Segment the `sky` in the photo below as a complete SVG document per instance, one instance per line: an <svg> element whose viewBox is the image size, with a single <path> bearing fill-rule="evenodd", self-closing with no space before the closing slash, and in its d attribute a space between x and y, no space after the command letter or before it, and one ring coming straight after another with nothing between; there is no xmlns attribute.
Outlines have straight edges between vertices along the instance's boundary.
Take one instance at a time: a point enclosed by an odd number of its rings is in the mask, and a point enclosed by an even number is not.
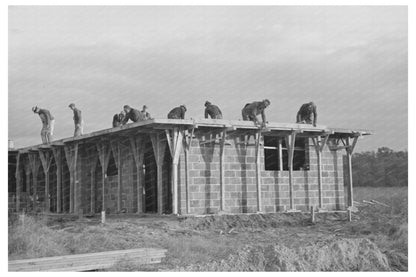
<svg viewBox="0 0 416 277"><path fill-rule="evenodd" d="M296 114L301 104L312 101L318 106L318 124L331 127L374 130L375 134L361 138L356 147L357 151L371 151L381 147L403 150L408 149L408 39L407 7L402 6L191 6L9 6L8 136L17 148L40 143L41 120L30 110L34 106L49 109L56 119L54 139L72 137L74 127L69 103L74 102L82 111L85 123L84 132L87 133L111 127L113 115L121 111L125 103L137 109L146 104L154 118L164 118L173 107L183 104L187 106L186 118L203 118L205 100L220 106L224 119L241 120L241 109L247 103L267 98L272 102L266 111L268 122L295 122Z"/></svg>

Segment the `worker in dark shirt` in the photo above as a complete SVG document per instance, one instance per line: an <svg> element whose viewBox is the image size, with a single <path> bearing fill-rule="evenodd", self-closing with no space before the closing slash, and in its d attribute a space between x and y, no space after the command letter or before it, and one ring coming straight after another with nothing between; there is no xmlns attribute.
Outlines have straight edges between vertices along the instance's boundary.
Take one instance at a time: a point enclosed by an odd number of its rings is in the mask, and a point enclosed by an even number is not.
<svg viewBox="0 0 416 277"><path fill-rule="evenodd" d="M262 125L265 126L266 122L265 110L270 104L270 100L266 99L260 102L254 102L246 104L244 108L242 110L242 116L244 121L248 121L251 120L256 124L260 123L259 122L257 118L257 115L261 114L262 116Z"/></svg>
<svg viewBox="0 0 416 277"><path fill-rule="evenodd" d="M119 114L115 114L113 117L113 121L112 123L113 127L116 127L121 126L123 121L125 117L125 113L123 109Z"/></svg>
<svg viewBox="0 0 416 277"><path fill-rule="evenodd" d="M81 136L83 133L83 126L84 124L81 112L82 111L76 108L74 103L70 103L72 104L69 104L69 108L73 110L73 117L75 128L74 133L74 137Z"/></svg>
<svg viewBox="0 0 416 277"><path fill-rule="evenodd" d="M168 115L168 119L184 119L185 117L185 113L187 110L185 106L186 105L182 105L178 107L176 107L169 112Z"/></svg>
<svg viewBox="0 0 416 277"><path fill-rule="evenodd" d="M209 115L212 119L222 119L222 113L218 106L211 104L211 102L207 101L205 103L205 118L208 118Z"/></svg>
<svg viewBox="0 0 416 277"><path fill-rule="evenodd" d="M310 102L302 105L297 114L296 118L296 122L299 123L309 124L313 124L314 127L316 127L317 117L317 109L316 105L312 102Z"/></svg>
<svg viewBox="0 0 416 277"><path fill-rule="evenodd" d="M142 113L138 110L130 107L131 106L125 105L123 108L126 114L125 118L123 119L122 124L123 125L127 123L129 119L134 122L142 121L145 120L145 119Z"/></svg>
<svg viewBox="0 0 416 277"><path fill-rule="evenodd" d="M52 140L53 133L55 120L49 110L39 108L39 107L36 106L32 108L33 112L38 114L42 122L41 137L43 145L44 144L50 143Z"/></svg>

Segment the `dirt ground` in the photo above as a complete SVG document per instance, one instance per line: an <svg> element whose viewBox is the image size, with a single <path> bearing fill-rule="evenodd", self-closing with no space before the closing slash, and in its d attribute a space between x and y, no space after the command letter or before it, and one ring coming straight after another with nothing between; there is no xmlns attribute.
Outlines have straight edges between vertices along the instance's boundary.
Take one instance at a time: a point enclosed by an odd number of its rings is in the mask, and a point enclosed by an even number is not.
<svg viewBox="0 0 416 277"><path fill-rule="evenodd" d="M39 227L36 232L46 232L45 239L51 244L50 248L60 248L52 255L60 255L134 248L151 247L168 249L167 256L159 265L139 265L131 261L120 261L110 271L298 271L407 271L407 200L405 215L403 210L393 206L394 201L383 201L385 205L365 203L358 200L358 212L354 213L352 222L348 222L346 213L317 214L317 221L313 224L309 213L293 213L237 215L215 215L200 217L186 217L147 215L109 215L105 224L101 224L99 216L90 218L63 217L43 219L43 227ZM45 246L41 249L32 242L15 246L9 228L9 259L50 256L52 252Z"/></svg>

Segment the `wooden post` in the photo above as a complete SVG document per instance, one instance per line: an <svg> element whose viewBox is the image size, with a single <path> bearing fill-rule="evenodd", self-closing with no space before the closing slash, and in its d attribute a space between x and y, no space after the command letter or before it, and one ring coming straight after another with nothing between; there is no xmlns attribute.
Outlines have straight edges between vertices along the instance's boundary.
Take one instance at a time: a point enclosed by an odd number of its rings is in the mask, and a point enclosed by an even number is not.
<svg viewBox="0 0 416 277"><path fill-rule="evenodd" d="M257 211L260 212L262 211L262 204L261 185L261 172L260 149L261 130L259 130L256 134L255 140L256 139L255 145L256 157L256 176L257 204Z"/></svg>
<svg viewBox="0 0 416 277"><path fill-rule="evenodd" d="M105 211L105 182L108 165L111 152L109 150L106 142L102 141L96 145L98 154L98 156L102 169L102 211Z"/></svg>
<svg viewBox="0 0 416 277"><path fill-rule="evenodd" d="M162 169L166 144L165 143L161 143L161 138L160 140L159 134L150 134L150 136L155 156L156 163L157 167L157 199L158 213L161 214L163 213L163 196L162 185L163 187L162 178Z"/></svg>
<svg viewBox="0 0 416 277"><path fill-rule="evenodd" d="M165 130L166 135L172 158L172 198L173 214L178 214L178 165L179 161L180 153L182 149L183 141L183 131L178 128L174 128L172 131L172 135L170 135L169 130Z"/></svg>
<svg viewBox="0 0 416 277"><path fill-rule="evenodd" d="M143 196L143 186L144 188L143 179L143 170L144 156L144 152L145 142L143 138L139 136L135 137L130 137L129 139L136 167L137 175L137 213L142 213L145 209L145 202Z"/></svg>
<svg viewBox="0 0 416 277"><path fill-rule="evenodd" d="M279 171L283 171L283 159L282 142L282 138L279 138L278 141L278 148L279 162L278 160L279 164Z"/></svg>
<svg viewBox="0 0 416 277"><path fill-rule="evenodd" d="M39 157L42 164L43 169L45 177L45 210L50 213L50 203L49 190L50 186L49 177L49 171L52 159L52 157L51 153L47 151L39 150Z"/></svg>
<svg viewBox="0 0 416 277"><path fill-rule="evenodd" d="M348 205L349 207L353 207L353 188L352 169L352 151L350 143L350 138L348 137L347 136L346 143L348 147L346 149L347 154L348 172Z"/></svg>
<svg viewBox="0 0 416 277"><path fill-rule="evenodd" d="M315 210L314 206L312 206L310 207L311 211L311 222L314 223L315 223L316 219L315 218Z"/></svg>
<svg viewBox="0 0 416 277"><path fill-rule="evenodd" d="M64 146L64 150L69 171L70 175L70 206L69 211L70 213L79 212L78 209L78 201L77 197L75 197L77 194L76 173L76 169L78 154L78 143L73 144L75 145L66 145Z"/></svg>
<svg viewBox="0 0 416 277"><path fill-rule="evenodd" d="M121 207L121 202L122 182L122 164L120 148L120 141L118 140L116 141L111 141L110 144L113 154L118 173L117 186L117 211L120 212L122 208Z"/></svg>
<svg viewBox="0 0 416 277"><path fill-rule="evenodd" d="M96 186L96 182L95 178L97 162L98 162L98 158L95 148L94 150L90 149L87 149L87 154L89 158L91 161L90 166L91 164L90 171L90 212L91 214L95 214L95 200Z"/></svg>
<svg viewBox="0 0 416 277"><path fill-rule="evenodd" d="M292 131L290 135L286 136L286 144L288 151L288 157L289 177L289 181L290 201L290 210L295 210L294 200L293 181L293 161L295 142L296 136L296 132Z"/></svg>
<svg viewBox="0 0 416 277"><path fill-rule="evenodd" d="M226 133L227 135L225 128L222 133L220 144L220 211L223 212L225 211L225 180L224 165L225 149Z"/></svg>
<svg viewBox="0 0 416 277"><path fill-rule="evenodd" d="M20 152L18 152L16 159L16 169L15 173L16 183L16 212L19 212L20 210L21 192L22 189L20 169Z"/></svg>
<svg viewBox="0 0 416 277"><path fill-rule="evenodd" d="M33 209L36 213L37 207L37 183L38 171L40 166L40 162L37 153L29 153L28 158L29 156L29 161L31 168L32 176L33 192L33 196L34 202Z"/></svg>
<svg viewBox="0 0 416 277"><path fill-rule="evenodd" d="M26 211L29 211L29 201L28 196L30 195L30 191L31 173L31 168L29 158L25 159L26 163L24 167L26 178L26 185L25 183L26 189L25 201L26 203Z"/></svg>
<svg viewBox="0 0 416 277"><path fill-rule="evenodd" d="M54 157L56 165L56 171L57 181L56 185L57 189L57 213L60 213L62 204L61 202L62 196L62 155L61 148L57 148L53 147L52 150Z"/></svg>

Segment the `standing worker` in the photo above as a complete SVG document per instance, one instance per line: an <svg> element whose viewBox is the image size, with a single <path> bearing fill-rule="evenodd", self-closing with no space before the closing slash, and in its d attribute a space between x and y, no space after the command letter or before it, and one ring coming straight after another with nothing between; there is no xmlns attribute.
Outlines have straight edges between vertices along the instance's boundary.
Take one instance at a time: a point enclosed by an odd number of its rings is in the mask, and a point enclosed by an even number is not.
<svg viewBox="0 0 416 277"><path fill-rule="evenodd" d="M147 120L152 119L150 113L146 110L149 108L145 105L144 105L142 110L141 112L144 118L144 120Z"/></svg>
<svg viewBox="0 0 416 277"><path fill-rule="evenodd" d="M222 113L218 106L211 104L211 102L207 101L205 103L205 118L208 118L209 115L212 119L222 119Z"/></svg>
<svg viewBox="0 0 416 277"><path fill-rule="evenodd" d="M254 102L246 104L244 108L242 110L242 116L244 121L248 121L250 120L254 122L255 124L259 124L259 119L258 121L257 115L261 114L262 116L262 126L265 126L267 122L266 119L265 113L265 109L270 105L270 100L266 99L260 102Z"/></svg>
<svg viewBox="0 0 416 277"><path fill-rule="evenodd" d="M134 122L142 121L145 120L143 115L139 110L129 107L131 106L125 105L123 108L126 114L124 120L123 118L122 125L123 125L127 123L129 119Z"/></svg>
<svg viewBox="0 0 416 277"><path fill-rule="evenodd" d="M185 117L185 113L187 110L184 104L180 106L175 108L171 110L168 114L168 119L184 119Z"/></svg>
<svg viewBox="0 0 416 277"><path fill-rule="evenodd" d="M83 127L84 123L82 117L81 110L80 110L76 108L74 103L70 103L68 107L72 110L74 115L73 118L75 126L74 134L74 138L75 137L83 135Z"/></svg>
<svg viewBox="0 0 416 277"><path fill-rule="evenodd" d="M42 122L41 137L43 145L44 144L50 143L52 140L53 133L55 120L53 116L51 114L49 110L39 108L39 107L36 106L32 108L33 112L38 114Z"/></svg>

